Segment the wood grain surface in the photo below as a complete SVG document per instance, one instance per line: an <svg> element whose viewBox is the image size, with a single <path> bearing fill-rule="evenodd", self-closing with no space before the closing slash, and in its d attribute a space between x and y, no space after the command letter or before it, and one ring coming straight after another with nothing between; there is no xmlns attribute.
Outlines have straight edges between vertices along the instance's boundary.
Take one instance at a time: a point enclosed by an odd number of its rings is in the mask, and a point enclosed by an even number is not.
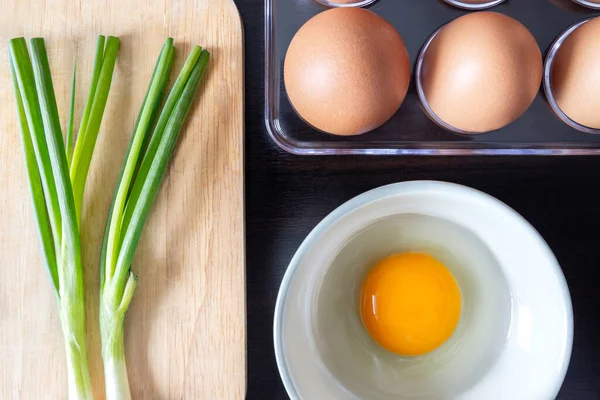
<svg viewBox="0 0 600 400"><path fill-rule="evenodd" d="M243 399L246 390L243 175L243 45L241 22L233 0L154 0L18 1L0 0L0 9L6 10L0 18L0 238L0 399L66 399L66 364L56 304L43 262L27 183L8 68L7 41L11 36L45 37L61 116L66 123L73 59L78 67L76 114L80 118L89 84L97 34L120 36L121 46L112 87L87 184L83 211L82 234L85 275L89 358L95 397L104 398L103 380L98 323L99 256L101 237L120 166L155 62L166 36L174 37L177 51L174 76L194 43L211 51L211 64L180 139L137 250L132 270L139 276L138 287L125 321L126 354L133 399Z"/></svg>

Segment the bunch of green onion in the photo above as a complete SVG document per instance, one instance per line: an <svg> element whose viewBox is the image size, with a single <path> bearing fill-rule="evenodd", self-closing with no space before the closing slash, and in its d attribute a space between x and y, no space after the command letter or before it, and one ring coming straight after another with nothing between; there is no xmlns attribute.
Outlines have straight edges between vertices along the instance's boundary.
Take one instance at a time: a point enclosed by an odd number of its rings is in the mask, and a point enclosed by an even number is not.
<svg viewBox="0 0 600 400"><path fill-rule="evenodd" d="M83 280L80 234L81 213L85 184L108 96L120 43L118 38L100 36L98 40L90 90L76 139L73 145L76 71L74 66L69 117L64 140L44 40L37 38L31 40L29 50L23 37L9 41L9 58L29 185L46 265L57 299L66 352L70 399L92 399L92 390L88 367L85 322L85 286ZM124 356L123 327L124 317L136 287L136 277L131 271L131 264L144 225L186 116L191 106L209 61L209 54L198 46L194 47L162 107L161 103L173 62L175 50L172 39L168 39L162 49L136 124L120 175L108 218L101 253L100 324L107 399L130 399L130 393Z"/></svg>
<svg viewBox="0 0 600 400"><path fill-rule="evenodd" d="M183 124L209 62L209 53L198 46L193 47L158 116L158 111L173 63L175 52L172 39L168 39L162 49L136 123L131 141L118 180L105 231L101 254L100 323L107 399L130 399L130 393L125 361L123 337L123 321L134 292L137 278L131 270L131 263L152 203L157 193L159 185Z"/></svg>
<svg viewBox="0 0 600 400"><path fill-rule="evenodd" d="M24 38L12 39L9 43L9 58L28 179L45 260L57 300L67 356L69 397L73 399L92 399L92 390L88 368L85 323L85 296L80 237L80 214L85 184L109 91L119 46L119 38L101 36L98 40L91 87L79 129L74 151L72 151L75 80L75 67L73 74L73 84L66 142L63 137L44 40L40 38L30 39L31 58Z"/></svg>

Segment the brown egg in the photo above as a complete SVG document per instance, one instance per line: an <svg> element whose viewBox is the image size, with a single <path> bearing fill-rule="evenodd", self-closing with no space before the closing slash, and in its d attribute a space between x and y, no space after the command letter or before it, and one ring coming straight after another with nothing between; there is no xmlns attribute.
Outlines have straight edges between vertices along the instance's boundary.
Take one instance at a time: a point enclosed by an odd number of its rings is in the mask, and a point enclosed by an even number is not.
<svg viewBox="0 0 600 400"><path fill-rule="evenodd" d="M600 16L587 22L575 29L564 41L557 52L553 61L551 71L551 89L555 100L560 109L572 120L584 126L594 129L600 129Z"/></svg>
<svg viewBox="0 0 600 400"><path fill-rule="evenodd" d="M498 129L514 121L526 111L537 95L542 77L542 60L541 53L536 41L527 28L514 19L501 14L489 12L479 12L465 15L451 22L442 28L428 46L423 60L421 82L424 96L431 110L444 122L460 131L471 133L480 133Z"/></svg>
<svg viewBox="0 0 600 400"><path fill-rule="evenodd" d="M357 135L373 130L387 121L399 108L406 94L410 78L410 62L404 42L392 25L377 14L360 8L336 8L321 13L312 18L298 31L289 45L284 64L284 80L287 94L294 108L304 120L319 130L338 135Z"/></svg>

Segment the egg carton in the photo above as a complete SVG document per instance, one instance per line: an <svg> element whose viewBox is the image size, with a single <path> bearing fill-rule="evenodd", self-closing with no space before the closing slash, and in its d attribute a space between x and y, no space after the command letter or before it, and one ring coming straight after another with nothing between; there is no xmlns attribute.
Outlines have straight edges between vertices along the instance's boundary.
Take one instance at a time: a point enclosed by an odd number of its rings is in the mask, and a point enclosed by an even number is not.
<svg viewBox="0 0 600 400"><path fill-rule="evenodd" d="M329 8L315 0L265 0L265 124L272 139L284 150L299 155L331 155L354 154L383 155L583 155L600 154L600 135L582 131L563 122L552 109L541 88L530 108L516 121L496 131L475 135L461 134L445 129L429 117L422 106L415 83L415 67L420 51L431 35L447 23L472 11L452 7L441 0L378 0L364 8L384 17L397 29L406 44L411 63L411 82L404 102L392 118L382 126L363 135L346 137L330 135L317 130L306 123L295 113L286 94L283 82L283 64L288 46L298 29L312 17ZM534 36L542 52L544 60L554 41L571 26L583 20L600 15L600 12L579 6L570 0L508 0L488 10L511 16L526 26Z"/></svg>

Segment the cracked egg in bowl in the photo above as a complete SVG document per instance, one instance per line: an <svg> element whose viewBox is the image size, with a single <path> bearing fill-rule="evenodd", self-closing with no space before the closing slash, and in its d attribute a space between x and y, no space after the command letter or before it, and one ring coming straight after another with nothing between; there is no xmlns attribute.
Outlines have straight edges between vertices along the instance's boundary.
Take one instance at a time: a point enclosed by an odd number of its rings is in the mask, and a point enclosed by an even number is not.
<svg viewBox="0 0 600 400"><path fill-rule="evenodd" d="M292 399L507 399L554 398L562 384L570 356L573 326L570 298L563 274L551 251L538 233L517 213L496 199L468 187L438 182L409 182L381 187L354 198L330 214L307 237L292 260L282 283L275 312L274 334L277 362L286 389Z"/></svg>

